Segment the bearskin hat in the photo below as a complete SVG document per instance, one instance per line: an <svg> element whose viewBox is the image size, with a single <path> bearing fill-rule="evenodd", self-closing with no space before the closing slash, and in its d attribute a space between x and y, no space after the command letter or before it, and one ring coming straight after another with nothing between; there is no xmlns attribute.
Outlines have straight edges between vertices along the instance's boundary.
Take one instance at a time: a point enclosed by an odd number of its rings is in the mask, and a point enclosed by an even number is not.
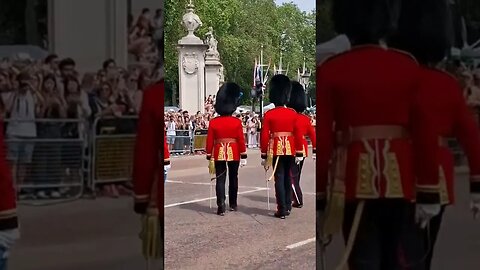
<svg viewBox="0 0 480 270"><path fill-rule="evenodd" d="M446 55L451 46L453 37L451 31L452 23L448 0L404 0L402 6L398 29L396 33L389 42L389 46L406 51L414 55L420 63L424 64L440 62Z"/></svg>
<svg viewBox="0 0 480 270"><path fill-rule="evenodd" d="M273 76L269 83L269 100L276 106L283 106L287 104L289 102L292 86L290 79L286 76L281 74L276 74L278 75Z"/></svg>
<svg viewBox="0 0 480 270"><path fill-rule="evenodd" d="M346 34L351 41L353 45L370 44L378 44L380 40L388 38L396 29L400 12L401 0L333 0L332 17L335 29L338 34Z"/></svg>
<svg viewBox="0 0 480 270"><path fill-rule="evenodd" d="M287 107L294 109L297 113L301 113L305 111L307 106L307 99L305 91L303 87L300 83L296 81L292 81L292 87L290 99L288 105L287 103Z"/></svg>
<svg viewBox="0 0 480 270"><path fill-rule="evenodd" d="M228 82L221 86L216 95L216 98L214 108L217 113L222 116L231 115L235 112L236 108L239 106L241 97L243 93L240 87L236 83Z"/></svg>

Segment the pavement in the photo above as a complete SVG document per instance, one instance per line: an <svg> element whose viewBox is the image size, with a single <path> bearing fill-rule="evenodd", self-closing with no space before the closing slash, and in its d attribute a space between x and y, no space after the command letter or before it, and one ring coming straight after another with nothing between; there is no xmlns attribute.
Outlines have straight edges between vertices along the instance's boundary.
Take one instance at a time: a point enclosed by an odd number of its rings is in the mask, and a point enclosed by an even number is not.
<svg viewBox="0 0 480 270"><path fill-rule="evenodd" d="M248 165L239 171L239 212L228 212L224 217L216 216L215 199L210 210L210 180L204 156L185 156L172 159L172 167L166 184L165 213L165 269L315 269L315 247L314 176L314 165L311 159L307 160L302 175L302 185L304 193L305 208L295 209L285 221L272 217L275 207L273 187L270 183L271 211L267 210L267 196L264 171L261 167L258 150L251 150L249 154ZM11 252L10 270L130 270L145 269L145 262L141 255L138 234L141 220L133 212L132 199L124 197L119 199L99 198L95 200L80 200L70 203L39 207L21 206L20 210L22 238ZM469 211L468 182L466 170L458 173L456 206L447 208L435 252L433 270L480 270L478 252L480 248L480 221L474 221ZM340 237L336 237L327 250L327 270L335 269L343 250L343 244Z"/></svg>

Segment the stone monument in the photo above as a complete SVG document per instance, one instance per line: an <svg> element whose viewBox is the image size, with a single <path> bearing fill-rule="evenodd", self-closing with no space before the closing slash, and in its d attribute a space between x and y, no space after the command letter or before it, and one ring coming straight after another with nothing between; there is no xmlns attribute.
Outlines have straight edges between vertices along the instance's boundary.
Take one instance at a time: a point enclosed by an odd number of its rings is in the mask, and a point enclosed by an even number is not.
<svg viewBox="0 0 480 270"><path fill-rule="evenodd" d="M184 26L188 33L186 36L179 40L177 48L179 52L178 64L179 72L179 107L194 114L198 111L204 112L204 102L206 97L205 86L205 53L209 46L204 44L203 40L196 36L195 35L195 31L203 25L198 15L194 13L194 6L191 1L187 4L186 11L182 19L182 26Z"/></svg>
<svg viewBox="0 0 480 270"><path fill-rule="evenodd" d="M205 34L205 38L204 42L208 47L205 58L205 70L206 86L205 88L206 92L206 96L215 95L223 81L224 81L223 66L220 61L220 56L217 47L218 42L215 37L213 33L213 28L209 26L209 31Z"/></svg>

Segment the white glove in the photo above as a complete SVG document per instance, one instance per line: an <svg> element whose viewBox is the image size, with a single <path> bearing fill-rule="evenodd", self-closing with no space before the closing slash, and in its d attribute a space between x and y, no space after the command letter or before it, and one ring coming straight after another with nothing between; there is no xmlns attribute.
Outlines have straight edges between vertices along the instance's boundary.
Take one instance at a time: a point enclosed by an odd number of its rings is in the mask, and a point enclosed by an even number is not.
<svg viewBox="0 0 480 270"><path fill-rule="evenodd" d="M301 163L304 159L304 157L296 157L295 160L295 162L297 165Z"/></svg>
<svg viewBox="0 0 480 270"><path fill-rule="evenodd" d="M480 218L480 193L472 193L471 196L471 209L474 219L476 219Z"/></svg>
<svg viewBox="0 0 480 270"><path fill-rule="evenodd" d="M266 163L266 159L262 159L261 164L261 166L265 167Z"/></svg>
<svg viewBox="0 0 480 270"><path fill-rule="evenodd" d="M164 165L164 171L167 172L170 170L171 166L172 165Z"/></svg>
<svg viewBox="0 0 480 270"><path fill-rule="evenodd" d="M247 165L247 159L241 159L240 162L240 166L243 167Z"/></svg>
<svg viewBox="0 0 480 270"><path fill-rule="evenodd" d="M429 222L431 218L432 218L440 213L441 208L441 204L416 204L416 211L415 215L416 223L420 224L420 228L425 228Z"/></svg>

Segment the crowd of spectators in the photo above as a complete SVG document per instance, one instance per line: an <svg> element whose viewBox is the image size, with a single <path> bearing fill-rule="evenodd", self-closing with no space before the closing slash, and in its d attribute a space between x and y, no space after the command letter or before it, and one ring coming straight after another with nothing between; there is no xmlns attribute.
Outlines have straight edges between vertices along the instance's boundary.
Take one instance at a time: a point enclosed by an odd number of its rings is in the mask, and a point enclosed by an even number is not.
<svg viewBox="0 0 480 270"><path fill-rule="evenodd" d="M77 71L75 60L70 58L61 59L55 54L48 55L45 59L35 60L28 55L22 53L0 60L0 117L5 120L5 138L13 142L7 143L7 152L17 186L34 180L47 184L58 184L80 169L65 161L82 157L87 154L82 152L89 146L66 148L50 144L47 148L43 143L27 142L32 139L51 139L86 138L92 131L92 124L96 118L106 119L100 121L95 132L99 134L124 132L135 133L135 124L131 122L116 120L120 117L138 115L142 101L142 90L161 76L160 64L156 64L159 56L151 39L162 39L160 9L153 19L149 19L149 10L145 9L130 30L131 34L129 40L131 46L137 48L132 51L139 61L125 68L119 67L113 59L105 60L99 70L82 74ZM61 197L68 193L67 189L55 188L46 189L20 189L20 198L37 198L44 199ZM102 192L117 198L122 192L129 192L122 183L100 186ZM135 46L141 43L149 46Z"/></svg>
<svg viewBox="0 0 480 270"><path fill-rule="evenodd" d="M129 28L128 49L130 56L132 56L134 61L154 65L158 62L159 54L157 44L163 44L163 32L164 14L162 9L157 9L153 17L149 8L144 8L138 18L134 22L132 14L129 18Z"/></svg>
<svg viewBox="0 0 480 270"><path fill-rule="evenodd" d="M167 137L167 144L172 155L183 155L191 153L191 145L194 134L201 135L206 135L205 131L208 129L209 121L215 117L215 113L214 106L215 96L210 96L206 98L204 110L205 108L204 114L199 111L193 115L187 111L181 109L177 111L171 109L165 113L165 129ZM245 136L245 141L248 148L259 148L261 124L260 116L256 112L246 111L242 112L238 110L233 115L241 120L243 125L243 132ZM315 114L309 114L313 125L316 124L316 118ZM201 155L204 151L195 151Z"/></svg>

